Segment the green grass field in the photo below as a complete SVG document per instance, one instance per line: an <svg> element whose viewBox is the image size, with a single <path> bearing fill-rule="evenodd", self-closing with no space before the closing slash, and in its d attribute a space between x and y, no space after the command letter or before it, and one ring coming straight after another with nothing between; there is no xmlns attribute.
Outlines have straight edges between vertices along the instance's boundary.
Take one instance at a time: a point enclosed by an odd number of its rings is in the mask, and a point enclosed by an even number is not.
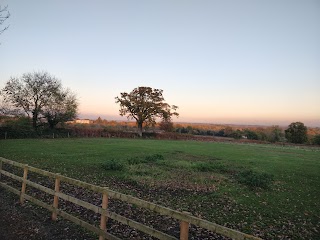
<svg viewBox="0 0 320 240"><path fill-rule="evenodd" d="M176 209L188 211L195 215L217 223L223 225L268 239L320 239L320 209L319 205L320 193L320 148L310 148L284 147L272 145L238 144L188 141L140 140L118 139L69 139L29 140L0 140L0 156L6 158L65 175L95 184L101 185Z"/></svg>

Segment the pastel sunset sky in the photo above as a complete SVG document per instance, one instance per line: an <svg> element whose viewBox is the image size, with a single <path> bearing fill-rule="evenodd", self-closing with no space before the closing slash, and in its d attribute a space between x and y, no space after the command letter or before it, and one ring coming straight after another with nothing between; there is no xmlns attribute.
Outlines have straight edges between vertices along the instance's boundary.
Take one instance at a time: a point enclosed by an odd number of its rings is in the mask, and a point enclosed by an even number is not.
<svg viewBox="0 0 320 240"><path fill-rule="evenodd" d="M294 121L302 121L308 126L320 126L320 0L271 0L267 1L245 0L202 0L198 1L180 0L117 0L112 1L102 0L85 1L79 0L32 0L28 1L14 0L5 0L0 3L2 7L8 5L11 16L0 29L9 24L9 29L0 35L0 89L11 76L18 77L27 72L40 71L47 71L61 80L64 86L69 88L76 93L80 101L79 111L81 117L94 119L100 116L109 120L122 119L118 113L119 107L115 102L115 98L121 92L130 92L134 87L147 86L164 90L164 97L168 103L179 106L180 118L173 121L217 123L286 125Z"/></svg>

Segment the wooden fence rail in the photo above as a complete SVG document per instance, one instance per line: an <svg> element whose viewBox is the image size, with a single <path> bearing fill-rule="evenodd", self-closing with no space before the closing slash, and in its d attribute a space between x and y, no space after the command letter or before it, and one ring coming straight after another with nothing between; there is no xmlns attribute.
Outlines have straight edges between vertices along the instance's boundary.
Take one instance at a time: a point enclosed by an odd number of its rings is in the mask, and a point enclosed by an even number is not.
<svg viewBox="0 0 320 240"><path fill-rule="evenodd" d="M189 226L192 224L230 238L238 240L258 240L259 238L198 218L186 212L181 212L139 199L135 197L117 192L104 187L94 185L74 179L65 176L40 169L24 164L13 161L0 157L0 186L20 196L20 203L22 204L27 200L47 209L52 212L52 220L56 220L58 215L83 227L99 235L99 240L108 239L113 240L119 238L107 232L107 225L106 227L107 217L136 229L156 238L167 240L177 239L177 238L120 215L107 210L109 197L153 211L161 215L165 215L180 221L180 240L188 240ZM101 215L100 224L100 229L66 212L59 209L59 199L65 200L90 210ZM102 206L100 207L95 205L60 192L60 183L61 181L102 194ZM34 172L47 177L55 179L55 185L54 190L33 182L27 179L28 171ZM25 193L27 185L51 195L53 195L53 204L49 205ZM5 163L23 169L23 178L2 169ZM1 175L11 178L22 183L21 191L1 181Z"/></svg>

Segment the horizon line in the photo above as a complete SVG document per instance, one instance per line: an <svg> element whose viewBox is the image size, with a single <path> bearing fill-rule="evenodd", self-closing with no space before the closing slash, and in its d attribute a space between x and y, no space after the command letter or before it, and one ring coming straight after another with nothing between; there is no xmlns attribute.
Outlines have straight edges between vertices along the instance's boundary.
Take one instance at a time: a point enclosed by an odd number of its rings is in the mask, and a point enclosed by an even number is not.
<svg viewBox="0 0 320 240"><path fill-rule="evenodd" d="M217 125L228 125L251 126L274 126L287 127L290 123L295 122L300 122L304 123L307 127L320 128L320 120L315 119L305 120L303 121L299 120L295 121L285 120L251 120L255 122L250 122L250 120L223 120L219 121L218 119L216 120L191 120L175 121L171 121L176 124L182 123L197 124L205 124L210 125L208 124ZM100 116L103 120L111 121L126 122L137 122L134 120L129 120L125 117L111 115L101 114L102 115L97 114L93 114L79 113L78 118L93 120L97 120Z"/></svg>

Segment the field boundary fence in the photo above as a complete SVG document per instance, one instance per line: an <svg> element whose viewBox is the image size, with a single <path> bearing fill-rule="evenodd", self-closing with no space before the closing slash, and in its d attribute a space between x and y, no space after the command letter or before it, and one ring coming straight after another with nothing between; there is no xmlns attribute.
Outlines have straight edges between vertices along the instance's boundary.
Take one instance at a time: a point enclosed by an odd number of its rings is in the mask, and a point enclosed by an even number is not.
<svg viewBox="0 0 320 240"><path fill-rule="evenodd" d="M58 215L98 235L100 240L106 239L115 240L121 239L108 232L106 223L108 218L129 226L133 228L158 239L178 239L172 236L148 226L115 213L108 210L108 202L109 198L115 199L143 208L150 210L158 214L167 216L180 221L180 240L188 240L189 230L190 224L197 226L227 237L238 240L255 240L262 239L257 237L234 230L209 221L198 218L188 213L178 211L149 202L135 197L111 190L111 189L91 184L55 173L47 171L0 157L0 186L13 193L20 196L20 203L23 205L27 200L51 212L53 221L57 220ZM100 218L100 227L97 227L79 218L60 209L59 208L59 199L78 205L101 215ZM101 194L102 202L101 207L88 202L84 201L60 191L60 183L63 182ZM49 188L29 180L28 175L29 172L33 172L54 180L54 189ZM28 186L44 192L52 196L52 206L33 196L26 194L26 187ZM23 177L18 176L11 172L4 170L4 165L14 166L23 170ZM21 188L17 189L9 184L4 182L1 176L5 176L21 183Z"/></svg>

